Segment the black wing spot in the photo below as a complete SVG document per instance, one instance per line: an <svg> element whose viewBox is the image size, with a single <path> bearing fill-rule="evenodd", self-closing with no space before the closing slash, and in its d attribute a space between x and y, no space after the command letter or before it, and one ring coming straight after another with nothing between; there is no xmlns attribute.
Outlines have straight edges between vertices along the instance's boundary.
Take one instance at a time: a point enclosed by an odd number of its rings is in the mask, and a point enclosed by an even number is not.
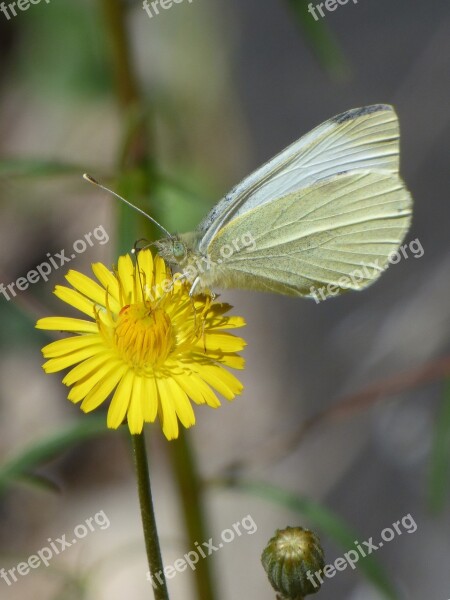
<svg viewBox="0 0 450 600"><path fill-rule="evenodd" d="M353 120L359 117L381 111L392 110L392 109L389 105L382 104L378 104L350 110L346 112L340 114L331 119L338 124L345 122L349 120Z"/></svg>

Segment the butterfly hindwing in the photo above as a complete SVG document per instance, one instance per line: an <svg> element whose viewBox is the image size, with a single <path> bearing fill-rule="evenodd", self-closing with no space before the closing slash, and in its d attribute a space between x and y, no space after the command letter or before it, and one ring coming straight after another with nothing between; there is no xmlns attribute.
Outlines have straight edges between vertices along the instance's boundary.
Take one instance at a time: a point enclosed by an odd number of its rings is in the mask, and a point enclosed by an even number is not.
<svg viewBox="0 0 450 600"><path fill-rule="evenodd" d="M220 281L215 282L218 287L237 288L276 292L290 295L311 296L314 289L326 289L327 285L337 286L332 295L351 289L361 289L375 281L387 265L390 253L396 251L410 225L411 215L411 198L401 179L388 171L357 171L334 176L256 207L226 224L211 241L208 251L214 263L220 260L220 249L225 245L233 245L233 241L242 239L244 235L251 235L255 243L254 248L234 253L220 269Z"/></svg>

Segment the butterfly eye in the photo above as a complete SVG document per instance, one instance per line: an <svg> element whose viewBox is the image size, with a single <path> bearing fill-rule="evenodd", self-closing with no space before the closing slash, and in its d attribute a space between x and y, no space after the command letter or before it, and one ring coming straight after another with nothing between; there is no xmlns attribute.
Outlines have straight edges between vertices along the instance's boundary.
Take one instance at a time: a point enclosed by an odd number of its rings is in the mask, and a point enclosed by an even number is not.
<svg viewBox="0 0 450 600"><path fill-rule="evenodd" d="M185 257L186 251L185 245L180 241L175 241L173 244L173 256L177 259L181 259Z"/></svg>

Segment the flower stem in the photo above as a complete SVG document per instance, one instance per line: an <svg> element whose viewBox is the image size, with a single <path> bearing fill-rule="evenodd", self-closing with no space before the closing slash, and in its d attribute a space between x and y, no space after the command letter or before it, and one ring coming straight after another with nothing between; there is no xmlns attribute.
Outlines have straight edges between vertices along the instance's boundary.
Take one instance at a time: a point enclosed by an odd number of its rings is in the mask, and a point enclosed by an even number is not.
<svg viewBox="0 0 450 600"><path fill-rule="evenodd" d="M147 169L149 163L149 155L151 143L145 112L143 108L144 104L137 76L134 67L131 51L131 43L126 26L127 18L125 3L120 0L101 0L110 46L111 65L113 70L116 84L116 93L119 104L125 114L128 124L128 129L125 146L121 152L121 159L122 167Z"/></svg>
<svg viewBox="0 0 450 600"><path fill-rule="evenodd" d="M153 505L144 433L131 436L138 487L138 491L147 557L151 575L158 573L158 582L154 581L153 587L155 600L169 600L159 542Z"/></svg>
<svg viewBox="0 0 450 600"><path fill-rule="evenodd" d="M176 477L184 518L189 540L189 547L193 549L196 542L200 544L208 539L205 515L202 499L202 489L194 453L186 433L181 427L178 439L171 441L169 447L173 469ZM214 585L214 580L211 570L211 556L197 562L195 573L195 581L197 592L197 597L201 600L213 600L217 598Z"/></svg>
<svg viewBox="0 0 450 600"><path fill-rule="evenodd" d="M123 114L123 137L118 158L118 190L120 194L133 200L140 197L151 198L155 190L158 177L154 158L155 148L153 126L153 108L150 99L144 97L134 65L130 35L127 26L127 12L129 7L121 0L99 0L102 10L109 47L110 64L114 75L117 100ZM129 251L131 238L137 239L138 224L139 220L143 221L142 217L137 218L127 207L119 206L118 235L119 245L122 251ZM159 239L160 231L145 219L146 235L151 239ZM148 202L146 209L158 220L157 205L150 208Z"/></svg>

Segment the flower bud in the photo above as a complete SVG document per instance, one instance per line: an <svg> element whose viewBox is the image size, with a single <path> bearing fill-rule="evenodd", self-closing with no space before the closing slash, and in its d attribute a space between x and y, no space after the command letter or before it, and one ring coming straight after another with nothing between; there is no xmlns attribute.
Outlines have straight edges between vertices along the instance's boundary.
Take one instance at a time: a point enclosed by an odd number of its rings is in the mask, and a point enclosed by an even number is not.
<svg viewBox="0 0 450 600"><path fill-rule="evenodd" d="M261 556L262 564L274 589L281 594L281 600L303 600L305 596L315 593L320 589L319 579L314 576L315 572L324 570L324 554L319 539L314 532L300 527L287 527L283 530L277 530L275 536L270 539Z"/></svg>

